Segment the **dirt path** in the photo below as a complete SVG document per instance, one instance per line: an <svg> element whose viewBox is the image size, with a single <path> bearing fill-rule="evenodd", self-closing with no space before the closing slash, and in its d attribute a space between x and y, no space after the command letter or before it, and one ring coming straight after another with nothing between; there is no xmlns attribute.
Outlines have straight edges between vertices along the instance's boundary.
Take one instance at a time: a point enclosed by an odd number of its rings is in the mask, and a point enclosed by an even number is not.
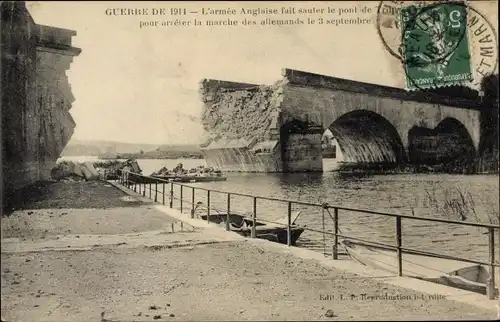
<svg viewBox="0 0 500 322"><path fill-rule="evenodd" d="M116 247L97 249L90 251L72 251L2 254L2 313L7 320L26 321L95 321L100 319L100 312L105 311L107 317L117 320L153 320L156 315L158 320L349 320L444 319L492 319L495 313L443 299L432 299L428 296L408 290L387 285L372 279L364 278L324 267L311 260L302 260L289 255L268 251L244 241L228 243L199 245L182 248L143 247L123 249ZM389 299L369 300L361 294L398 296L404 299ZM325 316L327 310L332 310L334 317ZM149 309L155 305L159 309Z"/></svg>
<svg viewBox="0 0 500 322"><path fill-rule="evenodd" d="M1 223L2 229L2 238L11 238L15 237L26 240L50 238L60 235L76 235L85 234L108 235L140 232L165 229L170 228L172 223L178 222L171 218L147 205L136 207L128 207L97 209L47 209L16 211L13 215L2 219Z"/></svg>
<svg viewBox="0 0 500 322"><path fill-rule="evenodd" d="M495 312L385 284L373 278L364 278L332 268L328 268L311 259L301 259L264 245L244 240L236 235L208 229L195 229L186 225L180 233L178 221L146 205L131 207L91 209L49 209L15 212L9 217L2 219L1 292L1 315L8 321L100 321L102 312L112 321L195 320L397 320L492 319L496 316ZM120 194L111 193L112 198L123 198Z"/></svg>

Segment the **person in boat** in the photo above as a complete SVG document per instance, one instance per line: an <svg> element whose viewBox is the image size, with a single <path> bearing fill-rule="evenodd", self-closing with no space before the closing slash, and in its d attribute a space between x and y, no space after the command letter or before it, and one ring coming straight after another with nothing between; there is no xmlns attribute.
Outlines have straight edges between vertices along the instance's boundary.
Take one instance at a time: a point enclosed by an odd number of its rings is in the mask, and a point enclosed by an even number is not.
<svg viewBox="0 0 500 322"><path fill-rule="evenodd" d="M173 169L173 173L177 174L181 174L184 173L183 165L182 163L178 163L176 167Z"/></svg>

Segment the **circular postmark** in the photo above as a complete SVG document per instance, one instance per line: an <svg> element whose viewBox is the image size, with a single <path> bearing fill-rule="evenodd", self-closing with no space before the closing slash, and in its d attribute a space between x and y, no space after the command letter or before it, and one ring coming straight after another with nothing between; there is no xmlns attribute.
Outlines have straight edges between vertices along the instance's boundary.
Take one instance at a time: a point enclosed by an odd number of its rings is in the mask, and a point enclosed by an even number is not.
<svg viewBox="0 0 500 322"><path fill-rule="evenodd" d="M412 1L380 1L377 12L377 31L384 47L390 54L401 61L406 75L408 71L405 64L415 65L419 64L424 68L432 65L436 68L446 66L445 61L453 60L455 65L465 66L468 59L472 76L469 80L466 73L451 75L447 76L449 81L464 84L466 81L468 86L478 90L482 78L496 71L498 60L497 38L495 29L485 16L468 4L460 2ZM450 17L452 10L461 7L465 9L465 17L459 17L455 11ZM467 29L452 30L451 24L466 23ZM414 45L423 46L425 50L421 50L420 55L424 55L425 60L415 58L415 54L419 54ZM416 90L421 87L413 81L412 77L407 78L405 82ZM403 35L412 30L408 35L414 38L405 46ZM406 22L402 21L401 11L413 5L413 9L407 9ZM450 84L441 84L433 82L425 87L431 87ZM468 52L463 49L466 44L470 48ZM445 45L442 49L436 48L438 44ZM415 31L415 27L424 27L419 31ZM446 22L441 18L447 17ZM407 55L413 51L413 55Z"/></svg>
<svg viewBox="0 0 500 322"><path fill-rule="evenodd" d="M401 8L405 5L405 1L380 1L377 11L376 24L378 34L384 46L389 53L402 61L401 49L402 31L401 33L400 14Z"/></svg>
<svg viewBox="0 0 500 322"><path fill-rule="evenodd" d="M402 54L405 73L407 79L406 84L408 89L418 89L443 86L454 83L464 82L471 79L469 45L467 39L467 18L466 6L462 3L447 2L424 5L409 5L401 9L402 43Z"/></svg>
<svg viewBox="0 0 500 322"><path fill-rule="evenodd" d="M479 89L483 78L495 73L497 73L498 61L498 45L497 32L491 23L483 14L468 4L467 19L468 35L471 54L471 66L473 77L470 86L476 89Z"/></svg>
<svg viewBox="0 0 500 322"><path fill-rule="evenodd" d="M402 13L403 19L403 34L402 50L405 64L410 65L428 64L442 62L456 50L466 34L466 20L465 7L461 4L456 8L450 9L450 3L442 4L434 4L423 7L409 6ZM420 62L415 61L416 56L421 58L425 57L425 60ZM463 15L457 8L462 9Z"/></svg>

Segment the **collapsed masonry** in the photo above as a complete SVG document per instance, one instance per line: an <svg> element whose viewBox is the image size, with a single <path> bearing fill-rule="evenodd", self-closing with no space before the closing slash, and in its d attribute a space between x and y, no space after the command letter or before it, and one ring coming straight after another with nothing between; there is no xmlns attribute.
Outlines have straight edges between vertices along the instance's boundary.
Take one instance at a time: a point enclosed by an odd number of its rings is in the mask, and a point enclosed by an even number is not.
<svg viewBox="0 0 500 322"><path fill-rule="evenodd" d="M201 85L201 95L204 106L202 121L208 137L201 149L209 166L226 171L257 172L299 172L322 171L322 154L321 139L324 131L316 119L310 119L307 114L298 115L283 114L282 107L286 99L293 99L293 93L288 89L292 71L284 69L283 78L270 86L214 80L202 80Z"/></svg>
<svg viewBox="0 0 500 322"><path fill-rule="evenodd" d="M281 98L281 90L279 82L272 86L262 86L251 84L237 83L212 80L204 80L201 87L202 97L205 107L202 118L204 130L208 133L208 139L202 146L202 150L206 158L208 165L218 168L224 171L247 171L268 172L279 171L281 167L279 156L277 152L279 136L279 126L278 121Z"/></svg>

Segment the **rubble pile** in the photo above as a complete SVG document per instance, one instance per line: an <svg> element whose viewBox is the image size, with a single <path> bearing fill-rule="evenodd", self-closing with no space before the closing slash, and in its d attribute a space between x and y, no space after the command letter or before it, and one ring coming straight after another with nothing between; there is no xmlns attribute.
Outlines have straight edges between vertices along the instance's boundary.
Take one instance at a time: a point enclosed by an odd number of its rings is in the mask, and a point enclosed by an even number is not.
<svg viewBox="0 0 500 322"><path fill-rule="evenodd" d="M130 172L138 174L142 174L142 170L138 163L135 159L127 159L127 160L120 162L113 161L106 165L101 163L99 165L99 171L105 179L110 180L117 179L119 176L119 170Z"/></svg>
<svg viewBox="0 0 500 322"><path fill-rule="evenodd" d="M62 161L57 164L51 171L51 176L53 180L62 181L80 181L99 180L101 177L99 173L95 168L92 162L86 162L80 163L69 161Z"/></svg>
<svg viewBox="0 0 500 322"><path fill-rule="evenodd" d="M51 171L51 176L53 180L62 181L78 181L101 180L106 180L117 179L119 175L119 170L127 171L141 174L142 171L136 160L131 159L121 162L114 161L110 162L84 162L62 161L57 164Z"/></svg>
<svg viewBox="0 0 500 322"><path fill-rule="evenodd" d="M202 165L194 168L188 169L183 168L183 164L179 163L174 169L170 170L168 168L164 167L152 173L151 176L208 176L206 175L213 176L222 176L222 172L211 167L207 167Z"/></svg>
<svg viewBox="0 0 500 322"><path fill-rule="evenodd" d="M203 127L208 133L208 139L209 141L222 139L233 140L243 139L251 141L253 139L259 141L264 140L273 122L273 118L277 117L281 100L281 84L277 83L271 86L263 86L237 90L221 88L212 97L208 98L204 97L205 107L202 117Z"/></svg>

